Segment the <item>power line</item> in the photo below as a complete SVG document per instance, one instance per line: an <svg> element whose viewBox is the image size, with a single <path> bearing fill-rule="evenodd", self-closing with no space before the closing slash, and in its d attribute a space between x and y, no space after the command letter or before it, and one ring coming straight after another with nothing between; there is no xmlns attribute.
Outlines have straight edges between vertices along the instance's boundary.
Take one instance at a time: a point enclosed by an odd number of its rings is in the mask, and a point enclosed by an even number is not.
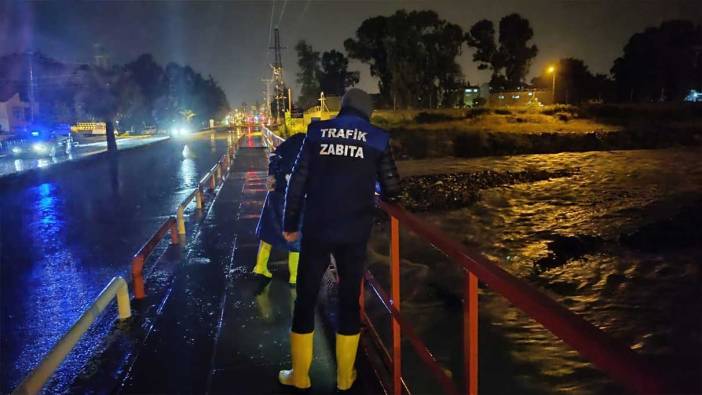
<svg viewBox="0 0 702 395"><path fill-rule="evenodd" d="M288 0L284 0L283 4L278 21L278 24L276 25L280 26L286 9L287 1Z"/></svg>
<svg viewBox="0 0 702 395"><path fill-rule="evenodd" d="M272 3L270 18L269 27L269 37L267 43L270 47L271 44L271 40L273 31L273 24L275 5L275 0L273 0Z"/></svg>
<svg viewBox="0 0 702 395"><path fill-rule="evenodd" d="M295 37L299 28L299 27L307 12L311 3L311 0L306 0L306 1L305 5L297 19L293 28L291 31L290 37Z"/></svg>

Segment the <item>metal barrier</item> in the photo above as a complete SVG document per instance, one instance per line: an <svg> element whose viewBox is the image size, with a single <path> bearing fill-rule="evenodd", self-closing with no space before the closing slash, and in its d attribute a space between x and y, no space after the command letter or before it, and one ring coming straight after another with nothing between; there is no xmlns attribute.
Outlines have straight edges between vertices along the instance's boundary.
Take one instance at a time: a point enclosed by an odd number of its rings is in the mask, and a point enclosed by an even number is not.
<svg viewBox="0 0 702 395"><path fill-rule="evenodd" d="M403 386L400 348L401 332L405 332L415 350L439 382L446 393L453 394L459 393L450 379L415 333L411 325L404 320L400 313L399 238L400 220L405 227L449 257L465 270L465 288L463 344L466 383L465 394L477 394L478 384L478 314L478 279L542 325L619 383L639 393L664 393L667 382L640 356L629 348L616 342L599 329L544 294L526 282L515 277L481 255L471 251L461 243L451 239L437 228L426 223L414 215L395 205L379 201L379 206L390 215L391 298L387 294L369 272L365 277L365 282L380 300L392 317L392 332L393 350L392 355L382 343L375 328L362 308L362 317L374 341L382 347L386 361L390 363L393 381L392 394L400 394Z"/></svg>
<svg viewBox="0 0 702 395"><path fill-rule="evenodd" d="M269 152L273 150L285 140L279 136L278 136L265 126L262 126L262 138L264 143L269 150Z"/></svg>
<svg viewBox="0 0 702 395"><path fill-rule="evenodd" d="M172 244L179 244L179 236L176 227L176 221L174 217L171 217L165 221L149 240L144 244L134 256L131 263L131 267L133 283L134 295L135 299L139 300L145 298L145 291L143 275L143 268L145 261L151 254L155 248L166 235L169 231Z"/></svg>
<svg viewBox="0 0 702 395"><path fill-rule="evenodd" d="M222 168L228 171L231 164L230 155L231 151L228 149L227 153L210 169L199 183L197 188L190 193L181 203L177 209L176 218L172 217L165 221L157 231L135 255L132 260L132 270L134 293L135 299L139 300L145 297L145 291L143 275L143 266L145 261L159 242L166 234L170 229L172 244L179 244L179 236L185 235L186 232L184 214L185 207L187 207L194 199L198 209L203 209L205 201L205 196L203 192L203 186L209 179L209 186L213 191L219 182L224 180Z"/></svg>
<svg viewBox="0 0 702 395"><path fill-rule="evenodd" d="M13 392L13 394L36 394L40 392L46 382L52 375L90 326L111 302L113 298L117 299L119 320L124 320L131 317L131 310L127 283L120 275L113 278L101 292L87 311L75 322L71 328L54 346L51 350L35 369L25 378Z"/></svg>
<svg viewBox="0 0 702 395"><path fill-rule="evenodd" d="M171 226L171 220L173 223L171 233L173 244L178 244L178 239L179 235L184 236L186 232L184 210L195 199L197 209L200 210L204 207L206 196L203 191L206 184L209 187L210 191L214 191L219 183L223 182L225 178L224 174L228 173L232 163L231 159L234 155L238 146L238 132L235 145L233 145L230 137L227 151L207 173L203 177L198 184L197 188L190 193L178 206L175 219L171 217L142 248L134 257L132 261L132 269L135 299L141 299L145 297L144 282L142 273L144 261L152 251L156 244L162 239L165 234L165 228Z"/></svg>
<svg viewBox="0 0 702 395"><path fill-rule="evenodd" d="M197 188L190 193L180 204L177 209L176 217L177 221L177 229L179 234L183 236L186 232L184 213L186 207L195 199L197 209L203 209L205 201L204 186L206 184L211 192L216 188L219 182L223 182L225 174L229 171L231 164L231 157L234 155L235 147L229 146L226 153L220 159L203 177L198 184Z"/></svg>
<svg viewBox="0 0 702 395"><path fill-rule="evenodd" d="M183 235L186 233L185 223L184 216L184 210L194 198L196 201L196 206L198 210L203 209L204 199L204 194L200 185L198 187L185 198L178 207L176 216L177 218L177 226L178 234Z"/></svg>

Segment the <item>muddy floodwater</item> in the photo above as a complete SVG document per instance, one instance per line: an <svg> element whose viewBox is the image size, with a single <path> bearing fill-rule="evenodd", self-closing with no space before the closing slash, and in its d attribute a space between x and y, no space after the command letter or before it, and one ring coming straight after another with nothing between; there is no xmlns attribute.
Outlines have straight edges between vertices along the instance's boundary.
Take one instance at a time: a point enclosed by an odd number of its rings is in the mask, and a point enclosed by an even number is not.
<svg viewBox="0 0 702 395"><path fill-rule="evenodd" d="M700 381L702 366L702 230L702 152L698 149L654 150L574 153L485 158L466 160L449 158L399 162L401 175L421 187L415 200L425 200L418 214L521 279L526 280L623 343L635 349L689 392L702 392ZM480 391L487 393L568 393L585 394L618 393L624 391L544 328L482 285L480 292ZM458 383L462 383L461 324L463 276L447 259L410 234L402 232L402 308L442 365ZM371 254L371 270L387 282L387 227L377 226ZM436 381L415 377L407 379L425 393L439 388ZM449 203L454 199L466 199L460 208ZM420 365L409 356L408 366Z"/></svg>

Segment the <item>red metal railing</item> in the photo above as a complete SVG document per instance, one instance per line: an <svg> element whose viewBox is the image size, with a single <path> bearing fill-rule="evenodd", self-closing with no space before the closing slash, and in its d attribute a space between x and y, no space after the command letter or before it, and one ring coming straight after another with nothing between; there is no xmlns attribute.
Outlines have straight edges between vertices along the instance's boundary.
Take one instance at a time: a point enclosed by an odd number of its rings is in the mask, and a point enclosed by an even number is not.
<svg viewBox="0 0 702 395"><path fill-rule="evenodd" d="M415 350L446 393L453 394L459 393L452 381L400 313L399 238L400 224L444 253L465 271L465 299L463 311L463 344L466 385L465 394L477 394L478 388L478 297L478 279L542 325L619 383L638 393L664 393L668 383L640 356L629 348L616 342L599 329L525 282L513 276L482 256L470 250L462 244L450 238L441 231L398 206L384 202L378 203L390 216L391 297L387 294L369 272L365 274L365 282L372 294L377 296L392 318L392 353L385 347L375 327L365 312L362 292L362 318L373 341L380 346L384 360L390 367L392 375L392 393L398 395L406 388L401 371L401 333L406 336Z"/></svg>
<svg viewBox="0 0 702 395"><path fill-rule="evenodd" d="M210 190L214 190L220 182L224 181L225 175L229 170L238 145L238 134L234 145L230 137L227 151L212 167L205 175L198 184L198 187L181 202L177 209L177 218L170 217L141 248L134 256L131 264L133 281L134 295L135 299L139 300L145 297L145 290L143 274L143 267L145 261L170 229L172 244L179 244L179 234L185 236L185 224L184 213L185 207L195 198L198 209L203 209L205 202L205 195L202 193L206 182L209 186Z"/></svg>
<svg viewBox="0 0 702 395"><path fill-rule="evenodd" d="M262 139L267 148L271 151L281 144L281 143L286 140L277 135L265 126L261 126L262 133Z"/></svg>
<svg viewBox="0 0 702 395"><path fill-rule="evenodd" d="M179 239L175 217L169 217L152 236L139 250L134 256L131 264L133 281L134 295L135 299L143 299L145 296L143 273L143 268L145 260L149 257L155 248L170 230L171 240L172 244L179 244Z"/></svg>

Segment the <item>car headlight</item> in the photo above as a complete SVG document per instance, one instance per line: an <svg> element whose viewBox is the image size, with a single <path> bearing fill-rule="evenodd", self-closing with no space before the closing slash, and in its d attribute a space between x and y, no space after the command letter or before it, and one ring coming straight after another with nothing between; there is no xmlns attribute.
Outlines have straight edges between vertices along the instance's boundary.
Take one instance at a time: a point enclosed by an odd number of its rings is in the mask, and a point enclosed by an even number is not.
<svg viewBox="0 0 702 395"><path fill-rule="evenodd" d="M175 136L179 137L186 136L190 134L190 130L188 128L184 127L174 127L171 131L172 136Z"/></svg>
<svg viewBox="0 0 702 395"><path fill-rule="evenodd" d="M12 147L12 150L11 150L13 154L18 154L22 153L22 149L19 147Z"/></svg>
<svg viewBox="0 0 702 395"><path fill-rule="evenodd" d="M37 153L45 153L48 151L48 147L45 144L41 143L34 143L32 146L32 150Z"/></svg>

